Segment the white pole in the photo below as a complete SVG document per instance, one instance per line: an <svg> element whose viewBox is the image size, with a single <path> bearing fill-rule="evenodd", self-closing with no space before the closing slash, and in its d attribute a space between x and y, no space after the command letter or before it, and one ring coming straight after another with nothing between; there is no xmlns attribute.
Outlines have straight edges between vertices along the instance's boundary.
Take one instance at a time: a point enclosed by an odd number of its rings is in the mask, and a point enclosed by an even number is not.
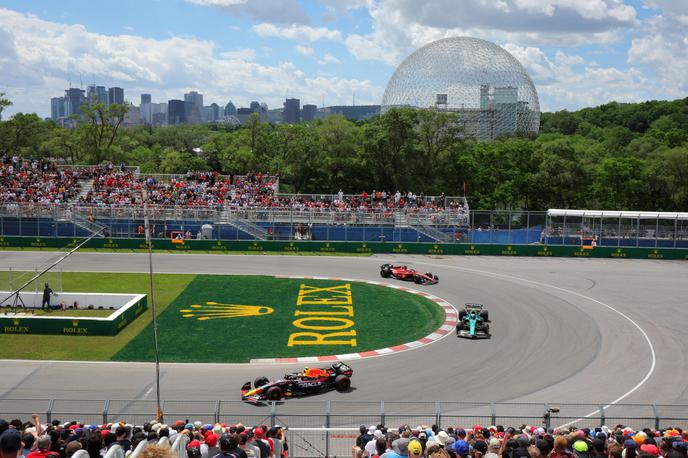
<svg viewBox="0 0 688 458"><path fill-rule="evenodd" d="M149 221L148 210L148 194L146 189L143 190L144 210L144 217L145 233L148 250L149 258L150 290L151 292L151 304L153 319L154 352L155 356L156 382L157 419L162 422L163 414L161 407L160 394L160 379L159 356L158 346L157 323L153 268L152 257L152 244Z"/></svg>

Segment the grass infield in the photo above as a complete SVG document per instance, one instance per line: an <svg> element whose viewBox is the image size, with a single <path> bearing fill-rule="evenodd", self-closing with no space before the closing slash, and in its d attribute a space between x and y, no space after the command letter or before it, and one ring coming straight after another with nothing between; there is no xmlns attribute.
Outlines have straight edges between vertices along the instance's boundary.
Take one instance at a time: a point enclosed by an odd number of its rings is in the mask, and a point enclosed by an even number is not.
<svg viewBox="0 0 688 458"><path fill-rule="evenodd" d="M419 339L431 333L444 322L444 312L437 304L423 297L388 288L362 283L351 282L350 287L354 317L347 317L355 323L350 329L356 330L356 345L308 345L288 346L290 334L304 330L294 326L296 308L303 310L306 306L297 307L297 298L302 284L319 288L343 285L348 282L337 281L274 278L265 276L241 276L197 275L181 294L160 314L158 322L160 357L162 361L207 362L246 362L254 358L313 356L357 352L387 347ZM148 327L114 355L113 360L138 361L149 361L153 359L152 340L152 325ZM216 311L218 306L205 306L207 302L270 307L274 312L256 316L223 317L201 321L202 310ZM183 317L193 304L200 305L193 317ZM323 306L309 306L311 310L326 310Z"/></svg>
<svg viewBox="0 0 688 458"><path fill-rule="evenodd" d="M380 286L350 282L353 317L345 317L354 323L348 330L356 330L356 345L305 345L287 346L290 334L305 331L294 326L296 309L327 310L322 306L296 306L301 284L321 288L345 285L344 281L286 279L263 276L235 276L179 274L157 274L155 278L158 318L160 358L167 362L246 362L254 358L313 356L357 352L387 347L419 339L437 329L444 320L444 312L437 304L423 297ZM150 308L115 337L0 334L0 358L25 359L153 361L152 313ZM136 273L83 273L63 272L62 277L63 291L149 293L149 275ZM258 309L261 314L251 315L257 309L229 307L229 311L221 313L222 318L199 320L199 311L215 312L220 305L207 306L207 302L269 307L273 311L267 314L265 308ZM327 322L310 322L317 325L332 324ZM0 271L0 282L6 273ZM181 310L194 310L190 314Z"/></svg>

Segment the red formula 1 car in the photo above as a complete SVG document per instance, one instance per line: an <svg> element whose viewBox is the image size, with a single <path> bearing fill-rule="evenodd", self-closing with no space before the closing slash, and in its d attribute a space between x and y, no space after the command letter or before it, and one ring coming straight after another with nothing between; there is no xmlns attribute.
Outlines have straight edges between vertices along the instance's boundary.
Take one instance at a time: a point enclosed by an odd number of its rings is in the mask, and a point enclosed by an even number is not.
<svg viewBox="0 0 688 458"><path fill-rule="evenodd" d="M279 401L284 398L300 397L335 390L342 392L349 390L353 371L349 366L342 362L336 362L331 367L321 368L312 368L306 367L303 371L285 374L283 379L271 381L266 377L258 377L251 388L251 382L246 382L241 389L242 400L254 404L260 404L264 401Z"/></svg>
<svg viewBox="0 0 688 458"><path fill-rule="evenodd" d="M384 264L381 266L380 275L384 278L393 277L400 280L413 281L418 284L438 284L438 276L429 272L423 273L414 269L409 268L406 266L397 266L390 264Z"/></svg>

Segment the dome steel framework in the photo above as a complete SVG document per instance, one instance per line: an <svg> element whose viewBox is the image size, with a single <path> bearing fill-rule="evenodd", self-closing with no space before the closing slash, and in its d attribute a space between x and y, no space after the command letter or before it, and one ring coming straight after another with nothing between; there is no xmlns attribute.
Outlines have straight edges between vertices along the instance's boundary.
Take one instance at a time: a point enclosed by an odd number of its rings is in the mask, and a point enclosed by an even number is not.
<svg viewBox="0 0 688 458"><path fill-rule="evenodd" d="M389 81L383 97L382 112L394 107L434 108L443 111L456 112L459 116L459 122L464 128L465 135L475 137L481 140L492 140L498 136L518 133L537 132L539 128L540 108L536 89L525 69L515 57L498 45L481 39L466 37L456 37L438 40L415 51L400 64Z"/></svg>

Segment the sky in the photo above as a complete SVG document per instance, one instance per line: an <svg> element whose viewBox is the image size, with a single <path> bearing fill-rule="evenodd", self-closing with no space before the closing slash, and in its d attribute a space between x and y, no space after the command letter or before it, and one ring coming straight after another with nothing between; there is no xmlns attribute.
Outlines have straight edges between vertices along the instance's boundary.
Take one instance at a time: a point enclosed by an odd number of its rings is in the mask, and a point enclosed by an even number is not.
<svg viewBox="0 0 688 458"><path fill-rule="evenodd" d="M117 0L0 0L0 91L15 104L3 113L35 112L44 117L50 116L50 98L63 95L66 87L92 84L124 87L126 100L138 105L141 93L152 93L153 102L164 102L195 89L204 95L204 105L215 102L222 106L231 100L237 107L246 106L253 100L267 103L270 109L280 107L287 96L320 106L380 103L388 81L397 65L416 49L435 40L452 36L470 36L490 40L506 48L525 66L535 84L543 111L573 110L613 101L626 102L687 97L688 87L688 0Z"/></svg>

